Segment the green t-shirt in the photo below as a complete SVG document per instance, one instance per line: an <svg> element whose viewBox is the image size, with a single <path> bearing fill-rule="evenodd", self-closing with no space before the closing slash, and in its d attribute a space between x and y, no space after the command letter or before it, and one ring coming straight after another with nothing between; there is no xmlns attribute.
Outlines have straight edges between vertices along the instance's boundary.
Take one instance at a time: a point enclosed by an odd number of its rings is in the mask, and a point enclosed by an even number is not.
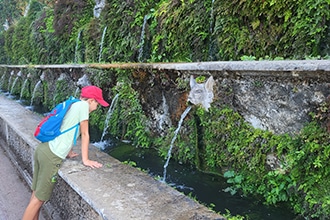
<svg viewBox="0 0 330 220"><path fill-rule="evenodd" d="M90 119L89 118L89 105L87 101L80 101L73 104L72 105L66 114L63 120L61 127L61 131L63 131L74 126L82 121ZM53 140L49 141L49 145L52 152L59 157L63 159L65 159L72 147L75 133L76 132L76 128L73 129L57 137ZM78 131L77 138L80 134L80 126Z"/></svg>

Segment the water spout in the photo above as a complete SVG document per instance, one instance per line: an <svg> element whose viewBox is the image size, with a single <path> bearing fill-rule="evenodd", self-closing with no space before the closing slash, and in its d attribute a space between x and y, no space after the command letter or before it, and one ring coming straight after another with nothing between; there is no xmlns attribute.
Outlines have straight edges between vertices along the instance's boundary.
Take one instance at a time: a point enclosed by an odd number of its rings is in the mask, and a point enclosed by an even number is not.
<svg viewBox="0 0 330 220"><path fill-rule="evenodd" d="M207 112L210 107L210 103L212 103L214 95L213 94L213 87L215 83L215 82L212 76L204 83L197 83L193 76L191 74L190 80L190 84L191 90L188 97L188 101L195 105L202 105L206 110Z"/></svg>
<svg viewBox="0 0 330 220"><path fill-rule="evenodd" d="M215 21L214 20L214 0L212 0L211 6L210 19L210 25L209 29L210 33L209 46L209 59L212 60L214 55L212 50L213 48L212 49L213 44L212 43L214 28Z"/></svg>
<svg viewBox="0 0 330 220"><path fill-rule="evenodd" d="M93 13L95 18L99 18L102 10L105 6L105 0L95 0L95 4L96 3L94 7Z"/></svg>
<svg viewBox="0 0 330 220"><path fill-rule="evenodd" d="M20 78L22 74L20 70L17 74L17 75L11 87L10 91L10 95L12 95L14 91L14 89L16 85L19 78L19 76Z"/></svg>
<svg viewBox="0 0 330 220"><path fill-rule="evenodd" d="M32 0L29 0L27 7L25 9L23 17L26 17L27 16L30 9L31 1Z"/></svg>
<svg viewBox="0 0 330 220"><path fill-rule="evenodd" d="M73 95L74 97L78 97L77 96L80 90L79 87L76 87L76 89Z"/></svg>
<svg viewBox="0 0 330 220"><path fill-rule="evenodd" d="M19 102L21 100L25 89L26 85L28 81L28 78L26 78L23 83L20 93Z"/></svg>
<svg viewBox="0 0 330 220"><path fill-rule="evenodd" d="M17 76L14 81L11 87L10 92L11 96L13 94L15 86L16 85L19 78L18 76Z"/></svg>
<svg viewBox="0 0 330 220"><path fill-rule="evenodd" d="M162 182L166 182L166 175L167 169L171 155L172 150L174 142L175 142L177 135L180 129L184 119L187 115L191 109L191 106L188 106L186 110L185 110L181 116L180 121L179 121L177 129L175 130L173 139L172 139L170 147L167 155L167 159L165 164L164 165L164 169L163 178Z"/></svg>
<svg viewBox="0 0 330 220"><path fill-rule="evenodd" d="M113 98L106 116L105 124L100 141L93 144L100 149L104 149L106 144L108 144L103 141L104 136L107 134L108 127L109 129L109 123L112 115L117 103L117 100L119 96L119 94L116 94L114 98Z"/></svg>
<svg viewBox="0 0 330 220"><path fill-rule="evenodd" d="M66 79L67 77L68 76L64 73L61 73L58 79L57 80L57 81L61 81Z"/></svg>
<svg viewBox="0 0 330 220"><path fill-rule="evenodd" d="M195 105L200 104L208 111L210 104L213 100L213 86L215 82L214 81L212 76L204 83L197 83L193 76L191 76L190 79L190 84L191 90L188 97L188 101L189 101ZM167 159L165 164L164 167L164 173L162 182L166 182L166 173L167 167L169 163L174 142L180 129L183 120L189 112L191 110L192 106L188 106L181 116L177 129L175 130L173 139L172 139L170 147L167 155Z"/></svg>
<svg viewBox="0 0 330 220"><path fill-rule="evenodd" d="M45 72L43 72L40 77L40 80L43 81L45 80L46 76Z"/></svg>
<svg viewBox="0 0 330 220"><path fill-rule="evenodd" d="M81 78L78 79L76 83L78 85L76 86L84 87L90 85L91 85L91 84L87 75L88 74L84 74Z"/></svg>
<svg viewBox="0 0 330 220"><path fill-rule="evenodd" d="M105 36L107 28L106 26L103 31L100 45L99 58L99 60L98 60L100 64L102 57L102 53L104 41Z"/></svg>
<svg viewBox="0 0 330 220"><path fill-rule="evenodd" d="M30 108L32 108L33 104L33 101L35 97L35 95L42 82L43 81L39 80L36 85L33 91L30 104Z"/></svg>
<svg viewBox="0 0 330 220"><path fill-rule="evenodd" d="M10 74L10 76L8 80L8 85L7 90L9 93L11 86L10 88L11 83L14 73L14 71L11 71Z"/></svg>
<svg viewBox="0 0 330 220"><path fill-rule="evenodd" d="M107 114L106 120L105 122L105 126L102 134L101 139L100 141L102 142L104 137L107 133L107 129L109 128L109 122L113 112L116 106L117 100L119 96L119 94L116 94L116 95L113 99L110 106L108 111Z"/></svg>
<svg viewBox="0 0 330 220"><path fill-rule="evenodd" d="M0 88L2 91L3 81L4 83L5 74L3 74L0 80Z"/></svg>
<svg viewBox="0 0 330 220"><path fill-rule="evenodd" d="M7 31L9 28L9 24L8 19L6 19L4 24L3 25L5 31Z"/></svg>
<svg viewBox="0 0 330 220"><path fill-rule="evenodd" d="M147 21L149 17L150 16L146 15L144 17L144 21L142 26L142 30L141 33L139 46L140 46L139 50L138 59L139 62L142 62L144 47L145 32L145 28L147 23Z"/></svg>
<svg viewBox="0 0 330 220"><path fill-rule="evenodd" d="M210 15L210 33L212 36L214 29L214 0L212 0L211 10Z"/></svg>
<svg viewBox="0 0 330 220"><path fill-rule="evenodd" d="M162 106L163 114L162 114L159 116L158 127L161 131L164 130L164 125L169 124L170 126L171 121L169 119L170 115L169 114L169 108L166 102L166 100L164 94L162 94L162 100L163 98Z"/></svg>
<svg viewBox="0 0 330 220"><path fill-rule="evenodd" d="M171 117L169 111L169 107L166 99L164 93L162 93L162 103L158 108L154 109L151 112L153 120L154 119L151 126L155 127L158 133L162 136L168 135L167 134L167 132L168 128L172 126Z"/></svg>
<svg viewBox="0 0 330 220"><path fill-rule="evenodd" d="M74 59L74 63L78 63L80 60L79 51L78 53L80 38L82 30L81 29L78 33L76 41L75 52Z"/></svg>

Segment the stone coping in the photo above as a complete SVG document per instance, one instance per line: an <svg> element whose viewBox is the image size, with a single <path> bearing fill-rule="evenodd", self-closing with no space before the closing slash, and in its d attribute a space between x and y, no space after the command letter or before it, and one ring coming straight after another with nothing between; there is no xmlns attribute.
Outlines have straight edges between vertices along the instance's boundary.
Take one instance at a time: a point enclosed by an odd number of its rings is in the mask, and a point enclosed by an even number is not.
<svg viewBox="0 0 330 220"><path fill-rule="evenodd" d="M124 164L99 150L95 146L90 145L89 158L103 163L103 167L99 169L94 169L86 167L81 163L81 157L65 160L63 165L59 171L60 177L94 209L99 215L101 219L126 220L133 219L140 220L163 220L178 219L182 220L189 219L224 219L224 218L188 197L172 188L164 183L157 181L143 172L133 167ZM39 142L34 138L33 133L36 126L42 117L28 110L15 101L0 95L0 118L15 132L34 150ZM80 154L79 140L77 144L73 149Z"/></svg>
<svg viewBox="0 0 330 220"><path fill-rule="evenodd" d="M262 61L213 61L207 62L175 63L108 63L102 64L98 63L82 64L65 64L43 65L0 65L0 67L17 68L26 68L49 69L56 68L54 69L63 68L92 68L109 69L113 68L126 69L146 69L169 70L192 71L255 71L259 72L276 71L304 72L315 71L330 71L330 60L279 60L271 61L266 60Z"/></svg>

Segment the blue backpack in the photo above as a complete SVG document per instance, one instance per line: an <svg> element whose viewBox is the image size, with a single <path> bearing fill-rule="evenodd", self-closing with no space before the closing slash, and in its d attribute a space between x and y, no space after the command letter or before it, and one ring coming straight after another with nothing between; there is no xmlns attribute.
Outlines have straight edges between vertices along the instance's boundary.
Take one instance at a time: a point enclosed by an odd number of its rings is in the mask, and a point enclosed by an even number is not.
<svg viewBox="0 0 330 220"><path fill-rule="evenodd" d="M64 131L60 132L61 125L65 115L73 103L74 103L81 100L71 97L70 98L59 104L45 117L44 117L38 125L35 131L34 135L39 141L43 142L47 142L52 140L56 138L56 137L73 129L76 128L75 134L74 137L74 145L76 144L76 140L79 128L79 123L78 123L72 127Z"/></svg>

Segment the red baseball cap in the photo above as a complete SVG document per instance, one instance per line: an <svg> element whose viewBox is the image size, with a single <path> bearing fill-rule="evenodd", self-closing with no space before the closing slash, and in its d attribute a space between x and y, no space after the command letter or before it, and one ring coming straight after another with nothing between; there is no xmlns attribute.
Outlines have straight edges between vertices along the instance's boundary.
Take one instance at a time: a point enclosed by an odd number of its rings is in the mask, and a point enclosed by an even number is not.
<svg viewBox="0 0 330 220"><path fill-rule="evenodd" d="M86 98L92 98L96 100L99 104L105 107L108 107L109 105L103 98L102 91L103 90L96 86L85 86L87 87L83 87L81 91L81 97Z"/></svg>

